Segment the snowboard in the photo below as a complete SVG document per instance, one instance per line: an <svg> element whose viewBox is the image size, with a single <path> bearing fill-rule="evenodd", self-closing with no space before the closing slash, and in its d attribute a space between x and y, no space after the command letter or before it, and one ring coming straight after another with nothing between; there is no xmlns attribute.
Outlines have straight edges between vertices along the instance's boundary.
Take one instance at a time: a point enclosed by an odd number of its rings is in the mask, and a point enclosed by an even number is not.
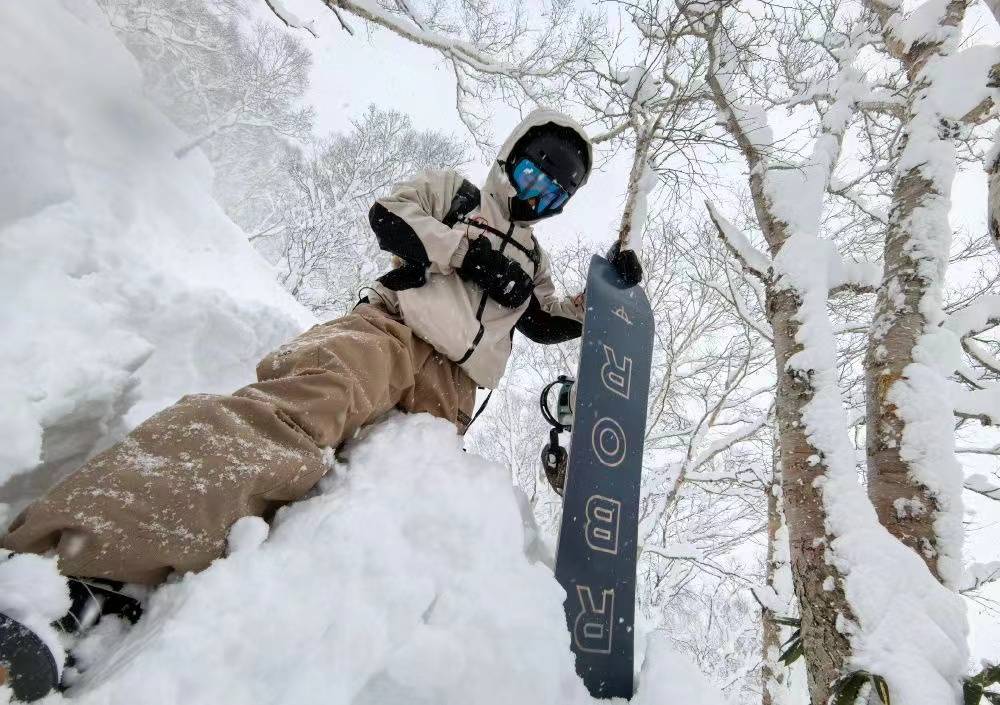
<svg viewBox="0 0 1000 705"><path fill-rule="evenodd" d="M604 698L633 696L633 650L639 496L654 324L648 300L641 286L625 287L613 265L596 254L591 260L586 291L586 313L576 385L576 401L562 519L557 548L555 576L568 593L565 608L577 670L592 696Z"/></svg>
<svg viewBox="0 0 1000 705"><path fill-rule="evenodd" d="M0 613L0 684L10 686L15 699L28 702L39 699L59 686L59 673L57 665L50 651L38 636L18 622Z"/></svg>

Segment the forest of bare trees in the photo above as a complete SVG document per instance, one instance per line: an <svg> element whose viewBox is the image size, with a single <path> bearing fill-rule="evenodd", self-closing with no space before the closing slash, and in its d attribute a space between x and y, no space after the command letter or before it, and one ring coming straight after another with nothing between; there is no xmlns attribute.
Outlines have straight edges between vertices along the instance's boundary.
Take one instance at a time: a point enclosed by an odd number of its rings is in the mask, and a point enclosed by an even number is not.
<svg viewBox="0 0 1000 705"><path fill-rule="evenodd" d="M640 610L646 630L661 630L736 702L772 705L872 702L923 704L999 702L1000 669L970 658L968 613L996 620L1000 556L969 553L966 539L990 523L991 502L1000 501L1000 274L998 255L1000 56L997 4L952 0L798 0L783 3L730 0L612 0L603 3L325 0L310 7L316 18L330 12L356 42L362 27L415 43L452 73L462 135L419 129L404 113L370 105L344 134L316 135L307 98L316 22L273 1L266 6L282 23L249 20L251 0L100 0L111 23L142 65L148 90L189 137L175 152L180 160L199 148L215 168L216 196L299 301L326 318L350 309L360 289L387 265L367 228L367 207L405 175L428 166L464 167L495 148L491 106L558 106L588 125L602 166L622 163L629 177L609 202L622 213L619 226L641 253L657 327L646 442L640 534ZM545 349L518 341L506 380L470 438L470 447L507 465L548 541L554 540L561 505L537 462L546 429L536 410L543 384L576 368L573 343ZM587 236L552 253L556 278L570 292L582 288L589 256L612 236ZM975 174L982 193L952 193L957 174ZM982 218L954 213L971 202Z"/></svg>

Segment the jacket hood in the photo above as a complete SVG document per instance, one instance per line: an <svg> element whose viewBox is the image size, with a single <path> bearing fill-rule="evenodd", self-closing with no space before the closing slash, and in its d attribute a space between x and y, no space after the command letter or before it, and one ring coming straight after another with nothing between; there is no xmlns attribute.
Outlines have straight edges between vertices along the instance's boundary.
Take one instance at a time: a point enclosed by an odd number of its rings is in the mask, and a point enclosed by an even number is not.
<svg viewBox="0 0 1000 705"><path fill-rule="evenodd" d="M501 147L486 179L486 191L497 203L504 215L509 219L509 200L517 194L500 162L509 160L512 151L517 142L532 128L550 123L571 129L578 134L586 145L589 169L580 182L580 187L586 184L593 164L593 147L590 139L581 125L565 114L548 108L538 108L529 113L512 131ZM545 218L539 218L531 221L517 221L526 224L538 222Z"/></svg>

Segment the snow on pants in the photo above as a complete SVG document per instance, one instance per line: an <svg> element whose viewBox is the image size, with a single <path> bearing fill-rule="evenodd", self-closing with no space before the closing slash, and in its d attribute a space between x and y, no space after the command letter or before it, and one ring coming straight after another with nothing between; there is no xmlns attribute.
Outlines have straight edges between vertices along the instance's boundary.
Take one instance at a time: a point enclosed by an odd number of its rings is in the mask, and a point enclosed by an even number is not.
<svg viewBox="0 0 1000 705"><path fill-rule="evenodd" d="M201 570L224 553L228 530L238 518L249 515L268 516L282 505L302 498L324 476L323 448L335 447L361 427L396 407L411 412L427 412L455 423L463 432L473 406L476 386L464 371L379 308L362 303L351 315L314 327L264 359L257 368L258 382L229 395L190 395L145 421L122 441L91 460L20 514L1 543L12 551L40 553L55 549L64 574L150 584L160 583L171 571Z"/></svg>

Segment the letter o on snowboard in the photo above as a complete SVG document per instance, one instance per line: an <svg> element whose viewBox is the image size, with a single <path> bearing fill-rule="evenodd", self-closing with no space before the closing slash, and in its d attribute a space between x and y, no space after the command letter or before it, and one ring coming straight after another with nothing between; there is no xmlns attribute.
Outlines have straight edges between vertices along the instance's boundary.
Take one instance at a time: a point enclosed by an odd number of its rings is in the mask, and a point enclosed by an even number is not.
<svg viewBox="0 0 1000 705"><path fill-rule="evenodd" d="M624 431L618 422L608 417L603 417L595 423L592 434L592 447L599 461L607 467L615 467L622 463L626 454L626 439Z"/></svg>

